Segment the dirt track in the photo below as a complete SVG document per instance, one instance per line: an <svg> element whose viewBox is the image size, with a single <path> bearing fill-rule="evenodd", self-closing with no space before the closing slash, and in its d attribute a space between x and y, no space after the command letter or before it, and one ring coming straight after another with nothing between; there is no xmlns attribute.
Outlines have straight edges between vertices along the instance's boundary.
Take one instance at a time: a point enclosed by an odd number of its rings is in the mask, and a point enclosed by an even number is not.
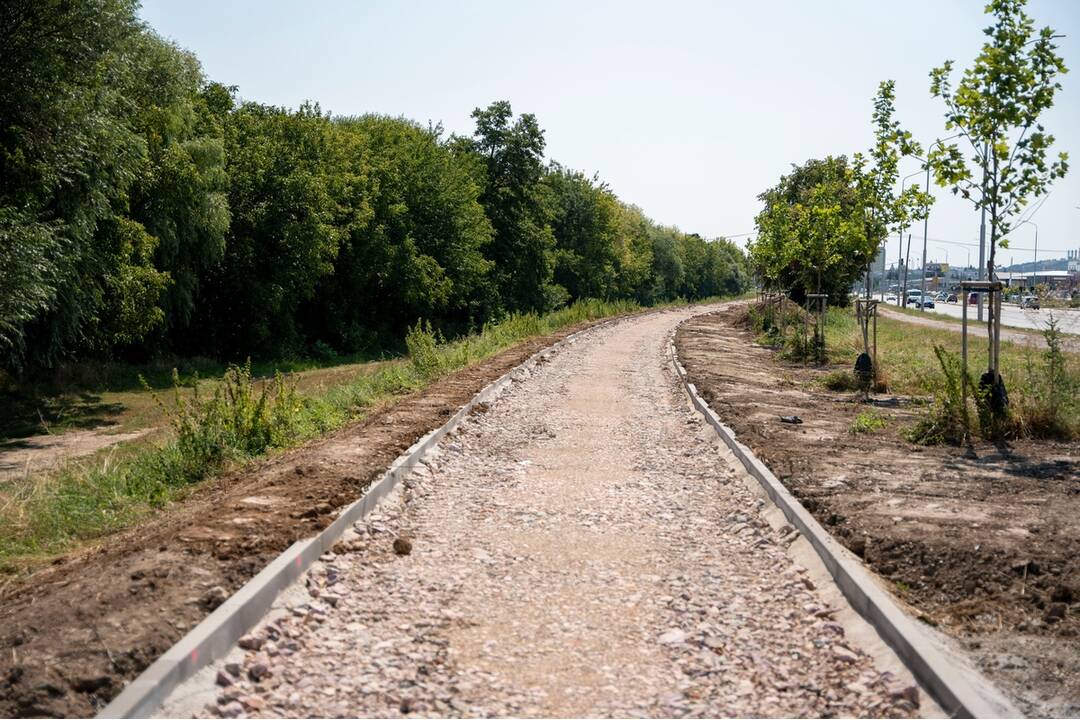
<svg viewBox="0 0 1080 720"><path fill-rule="evenodd" d="M0 597L0 717L93 715L131 679L292 542L326 526L334 509L353 501L404 450L427 431L441 424L485 385L545 346L582 326L514 347L475 367L460 371L325 439L265 461L248 470L206 483L144 527L105 538L99 545L5 589Z"/></svg>
<svg viewBox="0 0 1080 720"><path fill-rule="evenodd" d="M203 706L199 690L186 687L176 695L196 700L196 707L166 706L165 715L195 711L226 716L696 716L911 715L918 690L881 670L836 621L815 585L787 554L784 535L762 519L762 503L713 445L719 440L690 407L665 354L667 334L690 309L640 317L591 332L463 424L417 472L360 527L362 533L313 570L284 615L252 633L262 645L221 670L229 685ZM392 545L401 536L411 537L411 553L399 557Z"/></svg>
<svg viewBox="0 0 1080 720"><path fill-rule="evenodd" d="M743 310L732 310L691 320L680 329L676 340L679 354L692 380L716 412L825 526L881 576L930 623L960 639L988 676L1014 697L1021 710L1035 716L1076 716L1080 709L1080 445L1030 441L977 445L968 453L958 448L914 446L902 436L904 428L914 423L920 411L904 398L880 397L872 410L887 420L885 428L869 435L852 433L854 416L869 409L849 395L827 391L817 381L832 368L819 369L778 361L773 350L755 345ZM803 425L783 424L778 418L798 414Z"/></svg>

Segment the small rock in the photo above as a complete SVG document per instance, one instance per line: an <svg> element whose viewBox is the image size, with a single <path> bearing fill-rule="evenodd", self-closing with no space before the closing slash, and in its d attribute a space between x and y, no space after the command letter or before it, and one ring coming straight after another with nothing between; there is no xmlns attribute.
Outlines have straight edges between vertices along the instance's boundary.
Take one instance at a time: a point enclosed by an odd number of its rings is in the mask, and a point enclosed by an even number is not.
<svg viewBox="0 0 1080 720"><path fill-rule="evenodd" d="M855 663L859 660L858 655L844 647L839 645L832 645L832 651L833 657L845 663Z"/></svg>
<svg viewBox="0 0 1080 720"><path fill-rule="evenodd" d="M218 670L215 681L218 686L227 687L233 684L234 680L234 676L223 670Z"/></svg>
<svg viewBox="0 0 1080 720"><path fill-rule="evenodd" d="M236 718L244 713L244 706L235 700L219 708L218 712L225 718Z"/></svg>
<svg viewBox="0 0 1080 720"><path fill-rule="evenodd" d="M908 685L890 690L889 695L893 701L905 701L911 704L914 709L920 707L920 701L918 688L914 685Z"/></svg>
<svg viewBox="0 0 1080 720"><path fill-rule="evenodd" d="M214 586L208 590L199 603L204 607L209 610L215 609L225 602L229 598L229 594L222 586Z"/></svg>
<svg viewBox="0 0 1080 720"><path fill-rule="evenodd" d="M1063 585L1057 585L1051 593L1051 602L1058 603L1071 603L1074 599L1074 592L1069 586Z"/></svg>
<svg viewBox="0 0 1080 720"><path fill-rule="evenodd" d="M239 677L241 673L241 667L240 663L236 662L230 662L225 664L224 668L226 672L227 672L234 677Z"/></svg>
<svg viewBox="0 0 1080 720"><path fill-rule="evenodd" d="M412 550L412 541L406 536L398 536L393 543L393 549L396 554L400 556L409 555Z"/></svg>
<svg viewBox="0 0 1080 720"><path fill-rule="evenodd" d="M270 672L268 665L262 662L256 662L249 668L248 673L251 680L255 682L259 682L263 678L267 676Z"/></svg>
<svg viewBox="0 0 1080 720"><path fill-rule="evenodd" d="M682 643L687 639L687 633L682 630L677 628L673 628L664 633L659 636L658 640L661 644L670 645L674 645Z"/></svg>
<svg viewBox="0 0 1080 720"><path fill-rule="evenodd" d="M1044 617L1044 622L1048 623L1054 623L1059 622L1065 619L1067 612L1067 607L1064 603L1059 602L1051 604Z"/></svg>
<svg viewBox="0 0 1080 720"><path fill-rule="evenodd" d="M241 637L237 644L241 648L247 650L255 651L260 650L265 641L263 637L258 635L250 634Z"/></svg>

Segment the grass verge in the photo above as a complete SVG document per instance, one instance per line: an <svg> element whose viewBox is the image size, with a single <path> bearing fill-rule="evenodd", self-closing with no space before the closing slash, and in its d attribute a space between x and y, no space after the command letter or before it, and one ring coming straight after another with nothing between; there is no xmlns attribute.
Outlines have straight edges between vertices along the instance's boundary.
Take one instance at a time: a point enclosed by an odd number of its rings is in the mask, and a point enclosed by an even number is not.
<svg viewBox="0 0 1080 720"><path fill-rule="evenodd" d="M1001 370L1011 401L1008 420L988 422L977 388L978 378L987 365L987 342L984 329L978 325L969 336L969 408L963 406L960 382L960 335L954 331L921 326L879 316L877 342L879 373L888 379L888 392L933 398L924 429L929 431L916 434L925 442L962 442L973 430L988 439L1016 436L1068 440L1080 438L1080 354L1063 351L1061 331L1055 326L1043 329L1043 347L1003 341L1001 345ZM861 332L851 309L829 308L825 325L827 364L844 366L825 375L824 386L840 390L851 387L841 374L847 375L862 346ZM978 428L967 427L978 420Z"/></svg>

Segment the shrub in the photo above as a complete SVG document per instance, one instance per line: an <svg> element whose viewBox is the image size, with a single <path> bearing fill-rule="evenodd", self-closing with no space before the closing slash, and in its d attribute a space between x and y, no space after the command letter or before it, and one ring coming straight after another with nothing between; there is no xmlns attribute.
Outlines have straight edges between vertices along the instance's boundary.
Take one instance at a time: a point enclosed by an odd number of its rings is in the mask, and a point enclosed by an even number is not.
<svg viewBox="0 0 1080 720"><path fill-rule="evenodd" d="M859 413L852 423L851 430L853 434L871 433L884 428L887 423L885 417L873 411L865 411Z"/></svg>
<svg viewBox="0 0 1080 720"><path fill-rule="evenodd" d="M442 338L433 331L429 322L418 320L416 325L408 330L406 337L406 344L412 367L421 378L430 379L438 376L443 371L443 359L439 351L439 346Z"/></svg>
<svg viewBox="0 0 1080 720"><path fill-rule="evenodd" d="M1028 360L1025 392L1019 397L1016 409L1016 420L1023 434L1034 437L1067 440L1080 436L1080 378L1069 370L1065 354L1062 349L1062 335L1058 321L1051 313L1043 333L1047 348L1043 353L1041 366Z"/></svg>
<svg viewBox="0 0 1080 720"><path fill-rule="evenodd" d="M942 370L942 376L934 393L934 400L925 416L909 431L908 436L915 443L927 445L946 443L959 445L970 440L970 419L967 405L964 401L963 390L963 370L959 356L955 353L948 352L942 346L935 344L934 351ZM969 388L977 387L974 382L969 382Z"/></svg>
<svg viewBox="0 0 1080 720"><path fill-rule="evenodd" d="M835 370L828 373L822 378L821 383L826 389L837 392L857 391L861 389L858 379L852 371L844 370Z"/></svg>

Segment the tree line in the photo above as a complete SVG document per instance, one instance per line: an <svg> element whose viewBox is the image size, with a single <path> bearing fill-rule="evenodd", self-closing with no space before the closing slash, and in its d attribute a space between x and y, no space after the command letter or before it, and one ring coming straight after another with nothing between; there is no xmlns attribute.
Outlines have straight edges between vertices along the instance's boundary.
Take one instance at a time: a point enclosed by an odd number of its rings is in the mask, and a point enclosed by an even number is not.
<svg viewBox="0 0 1080 720"><path fill-rule="evenodd" d="M11 0L0 7L0 275L0 362L11 373L91 356L140 360L161 355L203 355L220 358L370 352L397 342L407 326L424 317L451 336L510 313L550 311L580 298L631 299L643 304L742 292L749 284L744 257L736 245L661 226L616 196L606 183L545 159L545 134L533 114L516 115L503 100L475 110L472 136L445 135L441 127L380 115L331 116L314 103L291 109L238 100L238 89L207 80L195 56L162 38L138 19L136 0Z"/></svg>

